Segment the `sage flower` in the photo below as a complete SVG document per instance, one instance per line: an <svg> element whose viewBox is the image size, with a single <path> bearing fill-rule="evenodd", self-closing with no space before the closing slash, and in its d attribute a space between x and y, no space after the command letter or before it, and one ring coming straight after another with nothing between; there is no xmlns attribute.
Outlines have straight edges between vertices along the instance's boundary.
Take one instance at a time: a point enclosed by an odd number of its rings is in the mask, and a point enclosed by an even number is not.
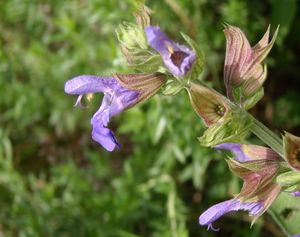
<svg viewBox="0 0 300 237"><path fill-rule="evenodd" d="M158 89L162 86L165 81L163 74L156 73L154 74L131 74L125 75L117 74L111 77L100 77L92 75L83 75L75 77L65 83L65 93L73 95L79 95L75 105L81 105L81 100L84 95L89 95L92 93L104 93L101 106L91 119L92 129L92 139L104 147L108 151L113 151L116 147L120 147L120 145L116 138L114 132L107 127L111 117L115 116L121 112L147 99L156 93Z"/></svg>
<svg viewBox="0 0 300 237"><path fill-rule="evenodd" d="M298 191L296 191L291 194L296 197L300 197L300 190Z"/></svg>
<svg viewBox="0 0 300 237"><path fill-rule="evenodd" d="M259 146L228 143L227 143L216 146L217 149L226 149L231 151L235 155L234 159L229 160L228 164L231 170L237 175L243 179L244 183L240 193L232 199L222 202L213 206L204 212L199 218L200 225L207 225L208 229L217 230L212 225L213 222L225 214L230 212L242 210L248 211L249 215L254 217L252 223L261 215L263 214L279 194L281 190L281 186L272 181L279 169L279 156L271 149Z"/></svg>
<svg viewBox="0 0 300 237"><path fill-rule="evenodd" d="M212 206L199 217L199 224L201 225L205 225L210 229L214 231L218 231L219 229L214 228L212 224L212 223L225 214L229 213L230 212L244 210L244 211L248 211L251 216L257 215L262 210L263 206L262 204L258 202L254 202L244 203L236 199L230 199Z"/></svg>
<svg viewBox="0 0 300 237"><path fill-rule="evenodd" d="M196 53L191 49L182 45L176 43L169 38L165 33L161 31L160 27L156 26L149 26L145 27L145 31L148 42L150 46L160 54L166 67L173 75L177 77L181 77L185 76L192 66L196 59Z"/></svg>
<svg viewBox="0 0 300 237"><path fill-rule="evenodd" d="M252 95L260 89L267 76L267 67L262 63L270 51L275 41L279 29L277 28L270 42L269 40L270 26L260 41L252 48L244 33L238 27L227 25L224 30L226 41L226 54L224 68L224 80L227 91L227 97L234 100L234 89L238 87L242 87L240 97L248 97ZM245 98L237 98L241 100Z"/></svg>

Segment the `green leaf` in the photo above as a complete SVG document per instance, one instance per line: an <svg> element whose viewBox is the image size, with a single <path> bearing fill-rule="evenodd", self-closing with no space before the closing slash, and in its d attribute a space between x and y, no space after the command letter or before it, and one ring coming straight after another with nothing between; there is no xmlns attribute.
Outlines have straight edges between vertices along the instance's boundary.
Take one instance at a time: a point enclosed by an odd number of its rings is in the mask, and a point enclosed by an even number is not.
<svg viewBox="0 0 300 237"><path fill-rule="evenodd" d="M262 86L257 92L248 98L243 102L243 108L244 106L245 110L248 110L257 104L257 102L261 100L264 95L264 89Z"/></svg>
<svg viewBox="0 0 300 237"><path fill-rule="evenodd" d="M276 215L276 216L286 229L286 231L292 235L300 233L299 225L300 221L300 199L299 197L295 197L287 193L283 193L279 195L279 196L272 205L271 207L272 213L273 211Z"/></svg>

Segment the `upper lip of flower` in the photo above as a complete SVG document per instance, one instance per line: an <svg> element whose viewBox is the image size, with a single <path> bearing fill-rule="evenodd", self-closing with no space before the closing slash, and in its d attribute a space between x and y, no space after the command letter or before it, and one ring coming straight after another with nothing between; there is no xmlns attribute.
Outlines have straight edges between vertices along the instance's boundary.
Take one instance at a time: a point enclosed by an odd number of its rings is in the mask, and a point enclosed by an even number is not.
<svg viewBox="0 0 300 237"><path fill-rule="evenodd" d="M233 211L244 210L248 211L251 216L255 216L254 221L265 211L281 191L281 186L273 182L272 183L272 178L276 173L278 169L280 160L278 155L275 152L268 148L252 145L246 145L234 143L224 143L215 147L219 149L226 149L231 151L235 154L235 159L231 165L230 161L228 166L232 166L231 169L244 180L244 184L240 193L235 198L216 204L204 212L199 218L199 222L201 225L205 225L214 230L212 223L220 217L225 214ZM257 166L252 166L251 163L256 162ZM272 167L267 166L269 161ZM249 163L249 169L246 167ZM269 181L265 179L269 177Z"/></svg>

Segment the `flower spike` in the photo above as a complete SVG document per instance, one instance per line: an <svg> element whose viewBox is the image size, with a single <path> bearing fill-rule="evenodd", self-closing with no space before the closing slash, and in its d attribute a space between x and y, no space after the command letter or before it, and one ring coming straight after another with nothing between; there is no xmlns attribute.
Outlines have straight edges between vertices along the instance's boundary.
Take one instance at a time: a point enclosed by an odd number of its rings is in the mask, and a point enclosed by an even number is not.
<svg viewBox="0 0 300 237"><path fill-rule="evenodd" d="M256 221L256 219L266 211L282 190L280 185L274 182L274 178L278 172L280 160L278 155L275 152L268 148L258 146L230 143L224 143L215 147L218 149L225 149L233 152L235 156L234 158L227 161L230 168L234 173L243 179L244 183L240 193L234 198L220 203L213 206L203 213L199 218L200 225L206 225L213 230L212 223L223 215L229 212L243 210L248 211L250 216L254 216L252 224Z"/></svg>

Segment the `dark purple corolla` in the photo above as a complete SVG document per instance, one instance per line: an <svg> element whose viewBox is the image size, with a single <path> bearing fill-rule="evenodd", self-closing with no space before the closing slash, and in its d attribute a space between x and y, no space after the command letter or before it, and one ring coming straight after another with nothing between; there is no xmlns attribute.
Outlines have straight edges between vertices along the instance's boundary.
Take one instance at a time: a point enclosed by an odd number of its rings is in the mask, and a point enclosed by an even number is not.
<svg viewBox="0 0 300 237"><path fill-rule="evenodd" d="M234 159L227 160L229 167L235 174L243 179L244 184L239 194L235 196L235 198L219 203L206 210L199 218L199 224L208 226L208 229L216 230L212 225L213 222L225 214L230 212L242 210L243 211L248 211L249 215L254 217L253 222L269 207L281 191L281 187L272 181L279 168L279 156L272 150L268 148L254 145L250 145L230 143L225 143L217 146L214 148L221 149L225 149L230 151L235 155Z"/></svg>
<svg viewBox="0 0 300 237"><path fill-rule="evenodd" d="M75 77L65 83L65 92L72 95L77 95L79 96L75 105L79 105L83 95L87 95L93 93L104 93L104 95L101 106L91 119L92 129L92 138L97 142L103 146L106 150L111 151L116 147L121 147L120 146L113 132L107 127L111 117L112 117L142 101L149 98L151 96L161 87L165 80L162 74L154 73L156 74L142 74L116 75L113 77L101 77L90 75L83 75Z"/></svg>
<svg viewBox="0 0 300 237"><path fill-rule="evenodd" d="M156 26L149 26L145 28L146 35L149 45L160 54L166 67L173 75L177 77L181 77L185 76L192 66L196 59L196 53L191 49L187 47L178 44L171 40L165 33L161 31L160 27Z"/></svg>

